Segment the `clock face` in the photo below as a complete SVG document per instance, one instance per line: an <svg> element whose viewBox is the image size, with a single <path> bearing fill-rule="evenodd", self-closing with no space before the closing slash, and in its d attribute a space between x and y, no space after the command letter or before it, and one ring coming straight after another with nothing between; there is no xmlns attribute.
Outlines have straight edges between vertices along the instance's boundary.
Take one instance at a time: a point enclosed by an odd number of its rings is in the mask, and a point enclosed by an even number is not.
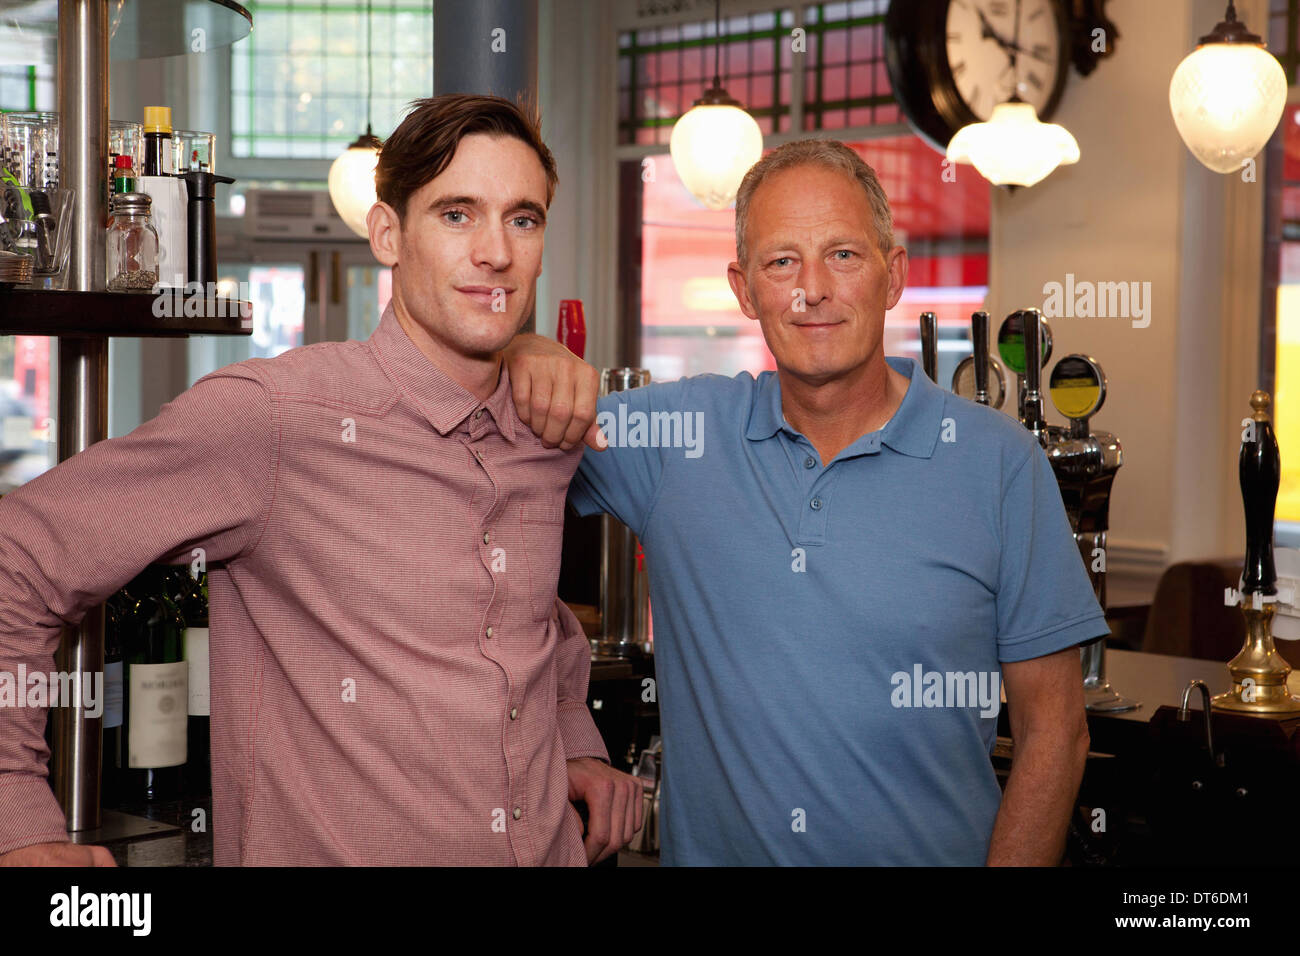
<svg viewBox="0 0 1300 956"><path fill-rule="evenodd" d="M1063 58L1069 54L1062 47L1062 31L1057 19L1059 9L1053 0L950 0L946 17L946 53L956 90L973 115L987 121L996 105L1006 102L1016 92L1020 99L1035 106L1041 119L1052 99Z"/></svg>

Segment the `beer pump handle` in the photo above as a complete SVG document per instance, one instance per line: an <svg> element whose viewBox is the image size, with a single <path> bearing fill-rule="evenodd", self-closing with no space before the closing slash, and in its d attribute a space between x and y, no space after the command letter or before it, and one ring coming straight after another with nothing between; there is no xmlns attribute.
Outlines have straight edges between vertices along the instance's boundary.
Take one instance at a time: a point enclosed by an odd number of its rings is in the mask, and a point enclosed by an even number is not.
<svg viewBox="0 0 1300 956"><path fill-rule="evenodd" d="M1270 396L1264 391L1255 391L1251 398L1253 414L1246 426L1239 459L1239 476L1245 513L1247 542L1242 588L1243 595L1253 593L1272 595L1277 594L1273 544L1273 527L1281 468L1279 447L1269 417Z"/></svg>
<svg viewBox="0 0 1300 956"><path fill-rule="evenodd" d="M990 405L988 374L989 357L988 334L989 314L985 311L976 311L971 315L975 386L975 401L984 405Z"/></svg>
<svg viewBox="0 0 1300 956"><path fill-rule="evenodd" d="M1041 386L1042 380L1042 366L1041 319L1039 311L1033 308L1020 311L1022 335L1024 344L1025 368L1021 409L1021 421L1042 443L1046 425L1044 417Z"/></svg>
<svg viewBox="0 0 1300 956"><path fill-rule="evenodd" d="M920 327L922 360L924 371L933 382L937 382L937 317L935 312L922 312L920 319Z"/></svg>

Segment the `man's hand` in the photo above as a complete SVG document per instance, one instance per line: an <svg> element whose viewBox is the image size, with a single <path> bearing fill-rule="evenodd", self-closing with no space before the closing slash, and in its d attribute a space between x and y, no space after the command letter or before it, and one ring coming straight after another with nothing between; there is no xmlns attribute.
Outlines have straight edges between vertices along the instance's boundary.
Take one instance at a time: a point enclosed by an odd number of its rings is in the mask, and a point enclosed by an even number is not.
<svg viewBox="0 0 1300 956"><path fill-rule="evenodd" d="M583 800L588 808L587 834L584 841L589 864L600 862L630 841L642 824L643 808L641 783L639 779L613 769L603 762L590 757L567 760L570 801Z"/></svg>
<svg viewBox="0 0 1300 956"><path fill-rule="evenodd" d="M576 356L560 343L533 333L516 335L504 352L512 387L514 401L520 419L538 435L546 447L574 448L580 440L599 452L606 447L604 437L595 423L599 376L596 370Z"/></svg>
<svg viewBox="0 0 1300 956"><path fill-rule="evenodd" d="M108 850L100 846L86 846L67 842L35 844L16 849L0 855L0 866L64 866L87 867L115 867L116 863Z"/></svg>

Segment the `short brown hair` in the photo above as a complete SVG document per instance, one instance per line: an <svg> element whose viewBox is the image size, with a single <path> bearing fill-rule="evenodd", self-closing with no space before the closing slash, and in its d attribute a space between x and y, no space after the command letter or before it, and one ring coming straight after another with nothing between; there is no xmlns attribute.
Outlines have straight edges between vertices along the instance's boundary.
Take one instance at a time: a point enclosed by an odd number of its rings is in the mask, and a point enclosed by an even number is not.
<svg viewBox="0 0 1300 956"><path fill-rule="evenodd" d="M499 96L464 94L446 94L412 101L410 111L380 149L375 174L376 198L392 207L402 220L410 196L445 170L451 163L462 137L477 133L517 138L532 148L540 160L547 179L546 207L550 205L558 180L555 161L540 135L540 117L535 108L527 109Z"/></svg>
<svg viewBox="0 0 1300 956"><path fill-rule="evenodd" d="M871 205L879 249L886 257L894 245L893 220L888 200L874 170L853 150L840 141L821 139L804 139L784 144L762 158L750 168L744 177L737 193L735 224L738 263L744 268L748 256L745 233L749 205L756 190L767 175L801 165L816 165L842 172L856 180L863 188Z"/></svg>

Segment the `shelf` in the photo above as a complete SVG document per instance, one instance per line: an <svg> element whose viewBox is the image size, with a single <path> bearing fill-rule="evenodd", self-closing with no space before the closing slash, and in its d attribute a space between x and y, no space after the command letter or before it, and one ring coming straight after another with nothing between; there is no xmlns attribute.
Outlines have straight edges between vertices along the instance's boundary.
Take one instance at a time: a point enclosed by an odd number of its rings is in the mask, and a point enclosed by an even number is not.
<svg viewBox="0 0 1300 956"><path fill-rule="evenodd" d="M117 0L109 5L110 60L121 61L172 56L213 49L229 45L249 35L252 24L250 13L235 0ZM0 54L7 49L22 51L23 58L17 62L54 65L57 51L58 0L29 0L21 5L5 4L10 8L0 12Z"/></svg>
<svg viewBox="0 0 1300 956"><path fill-rule="evenodd" d="M250 335L253 329L252 303L228 298L185 298L179 295L15 289L0 291L0 335L159 337L180 337L192 334L215 335ZM184 314L198 311L201 303L203 315Z"/></svg>

